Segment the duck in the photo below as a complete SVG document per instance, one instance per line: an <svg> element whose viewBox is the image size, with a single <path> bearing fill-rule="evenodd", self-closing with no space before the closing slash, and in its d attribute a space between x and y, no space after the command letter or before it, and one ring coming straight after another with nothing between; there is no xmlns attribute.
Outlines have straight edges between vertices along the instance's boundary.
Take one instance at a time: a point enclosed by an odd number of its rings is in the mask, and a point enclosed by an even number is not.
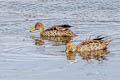
<svg viewBox="0 0 120 80"><path fill-rule="evenodd" d="M40 35L43 36L53 37L51 36L56 37L61 37L59 36L66 37L72 37L76 35L75 33L74 33L69 29L71 26L67 24L63 25L56 25L49 28L45 30L44 27L43 23L39 22L37 22L34 27L29 31L32 32L36 30L40 30Z"/></svg>
<svg viewBox="0 0 120 80"><path fill-rule="evenodd" d="M94 39L89 38L86 40L85 40L77 45L77 46L72 42L67 43L66 46L66 53L73 52L79 52L92 51L103 50L107 49L107 47L110 43L110 41L111 43L113 39L111 40L102 40L106 37L97 36L96 38L92 38Z"/></svg>

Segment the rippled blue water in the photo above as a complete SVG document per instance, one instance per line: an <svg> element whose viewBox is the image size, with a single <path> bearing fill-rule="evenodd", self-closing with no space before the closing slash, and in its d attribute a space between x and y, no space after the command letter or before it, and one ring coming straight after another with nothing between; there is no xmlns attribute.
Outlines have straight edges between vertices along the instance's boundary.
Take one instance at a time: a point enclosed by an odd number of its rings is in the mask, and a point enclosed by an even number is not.
<svg viewBox="0 0 120 80"><path fill-rule="evenodd" d="M119 71L120 63L120 48L119 50L120 44L119 46L120 40L120 1L118 0L25 0L11 0L3 1L5 0L0 0L0 80L56 80L110 80L119 80L120 78L120 69ZM76 55L75 60L69 60L66 58L65 49L65 45L58 45L62 43L45 40L45 44L40 46L35 45L34 40L32 40L32 37L37 37L39 38L40 36L38 31L31 33L29 31L34 25L37 21L44 23L45 27L46 28L58 24L69 24L72 26L70 29L79 36L74 37L72 40L76 44L80 43L83 39L84 40L90 36L95 36L100 35L109 36L110 38L114 38L113 42L109 45L108 50L110 53L106 55L106 59L104 60L99 61L94 59L88 60L89 61L83 59L82 56Z"/></svg>

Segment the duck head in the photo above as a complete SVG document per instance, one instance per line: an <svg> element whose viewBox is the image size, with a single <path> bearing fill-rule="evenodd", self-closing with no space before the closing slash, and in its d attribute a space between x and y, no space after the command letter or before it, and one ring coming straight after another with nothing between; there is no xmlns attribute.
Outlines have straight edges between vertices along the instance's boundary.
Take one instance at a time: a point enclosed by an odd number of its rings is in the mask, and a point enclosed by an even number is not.
<svg viewBox="0 0 120 80"><path fill-rule="evenodd" d="M37 22L34 27L29 31L32 32L36 30L39 30L44 31L44 26L41 22Z"/></svg>
<svg viewBox="0 0 120 80"><path fill-rule="evenodd" d="M76 52L77 48L75 44L72 42L70 42L66 44L66 53L68 54L70 52Z"/></svg>

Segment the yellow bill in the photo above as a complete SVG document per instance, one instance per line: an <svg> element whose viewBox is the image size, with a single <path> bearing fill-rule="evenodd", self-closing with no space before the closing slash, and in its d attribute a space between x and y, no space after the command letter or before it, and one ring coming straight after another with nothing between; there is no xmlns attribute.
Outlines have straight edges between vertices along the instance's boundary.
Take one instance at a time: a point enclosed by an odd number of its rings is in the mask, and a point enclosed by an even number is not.
<svg viewBox="0 0 120 80"><path fill-rule="evenodd" d="M34 27L29 31L32 32L36 30L36 28Z"/></svg>
<svg viewBox="0 0 120 80"><path fill-rule="evenodd" d="M68 54L69 53L69 49L66 49L66 53Z"/></svg>

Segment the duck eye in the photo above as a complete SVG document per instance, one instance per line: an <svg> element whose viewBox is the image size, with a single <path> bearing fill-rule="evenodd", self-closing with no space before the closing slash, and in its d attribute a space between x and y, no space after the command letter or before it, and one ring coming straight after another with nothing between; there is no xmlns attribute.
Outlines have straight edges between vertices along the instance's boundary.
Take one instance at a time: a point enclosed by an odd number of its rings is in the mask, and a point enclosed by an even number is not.
<svg viewBox="0 0 120 80"><path fill-rule="evenodd" d="M41 26L41 24L37 25L40 26Z"/></svg>

